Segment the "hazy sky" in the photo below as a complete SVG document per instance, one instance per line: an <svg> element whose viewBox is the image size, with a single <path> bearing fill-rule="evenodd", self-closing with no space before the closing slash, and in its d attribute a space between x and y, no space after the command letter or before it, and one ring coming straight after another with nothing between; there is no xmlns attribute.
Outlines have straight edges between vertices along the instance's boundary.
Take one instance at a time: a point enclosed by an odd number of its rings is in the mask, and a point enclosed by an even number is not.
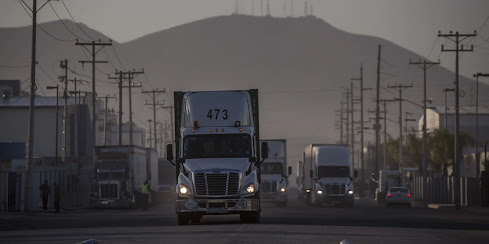
<svg viewBox="0 0 489 244"><path fill-rule="evenodd" d="M439 57L441 44L445 43L444 39L436 37L438 30L446 32L450 30L471 33L475 30L479 30L489 16L489 0L308 0L314 7L313 14L340 29L350 32L381 37L421 54L435 60ZM79 0L63 0L75 19L101 32L119 42L125 42L153 32L208 17L219 15L228 15L235 11L237 0ZM0 0L0 27L26 26L30 24L30 19L21 7L19 0ZM270 0L271 8L271 15L279 17L284 17L284 2L286 5L286 15L290 16L290 6L291 0ZM261 11L261 0L239 0L239 12L243 14L251 14L254 1L254 15L259 15ZM39 22L51 21L57 18L50 6L46 5L39 13ZM486 60L487 65L482 65L478 69L486 68L489 72L489 45L484 46L473 54L482 60ZM61 1L53 1L52 5L62 18L70 18ZM304 0L293 0L294 6L294 16L304 15ZM477 44L489 38L489 22L473 42ZM453 69L454 64L445 62L444 67ZM25 0L30 5L33 0ZM46 0L38 0L40 5Z"/></svg>

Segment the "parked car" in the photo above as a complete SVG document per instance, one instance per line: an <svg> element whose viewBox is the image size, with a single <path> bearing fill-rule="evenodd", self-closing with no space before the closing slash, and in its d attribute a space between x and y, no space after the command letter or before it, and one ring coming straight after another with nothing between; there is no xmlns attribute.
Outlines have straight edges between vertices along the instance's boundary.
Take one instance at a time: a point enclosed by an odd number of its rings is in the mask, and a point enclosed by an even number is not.
<svg viewBox="0 0 489 244"><path fill-rule="evenodd" d="M388 207L392 205L402 205L410 207L412 206L412 196L409 189L405 187L391 187L387 193L385 200L386 206Z"/></svg>

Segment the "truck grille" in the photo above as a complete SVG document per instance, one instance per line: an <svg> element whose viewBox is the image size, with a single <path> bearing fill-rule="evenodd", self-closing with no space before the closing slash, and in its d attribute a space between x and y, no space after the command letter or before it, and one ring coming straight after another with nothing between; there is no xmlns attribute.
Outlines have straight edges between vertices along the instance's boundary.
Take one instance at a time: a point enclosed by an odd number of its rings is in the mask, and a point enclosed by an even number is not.
<svg viewBox="0 0 489 244"><path fill-rule="evenodd" d="M341 195L345 194L345 185L329 184L326 185L326 190L327 194L341 194Z"/></svg>
<svg viewBox="0 0 489 244"><path fill-rule="evenodd" d="M231 172L229 173L195 173L195 184L196 194L199 195L226 196L224 195L238 195L239 185L239 174Z"/></svg>
<svg viewBox="0 0 489 244"><path fill-rule="evenodd" d="M260 185L260 189L261 193L268 193L275 192L277 191L277 187L278 183L276 182L262 182Z"/></svg>
<svg viewBox="0 0 489 244"><path fill-rule="evenodd" d="M117 199L118 197L118 184L100 184L100 198L103 199Z"/></svg>

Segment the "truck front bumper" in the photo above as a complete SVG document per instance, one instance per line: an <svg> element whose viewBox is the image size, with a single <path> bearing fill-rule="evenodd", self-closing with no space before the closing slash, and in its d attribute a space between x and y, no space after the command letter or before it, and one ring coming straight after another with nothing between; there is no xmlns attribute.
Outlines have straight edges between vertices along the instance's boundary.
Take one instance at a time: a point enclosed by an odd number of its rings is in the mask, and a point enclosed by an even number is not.
<svg viewBox="0 0 489 244"><path fill-rule="evenodd" d="M318 193L318 199L320 202L327 203L348 203L353 201L354 200L353 195L345 194L346 195L335 194L327 195L329 194L319 195Z"/></svg>
<svg viewBox="0 0 489 244"><path fill-rule="evenodd" d="M260 196L260 198L261 202L266 203L272 203L283 202L287 202L288 198L287 197L287 193L285 192L280 192L282 193L263 194L263 192Z"/></svg>
<svg viewBox="0 0 489 244"><path fill-rule="evenodd" d="M259 200L255 198L226 199L189 199L180 199L176 200L176 213L200 213L209 215L226 214L237 214L245 212L255 212L260 211Z"/></svg>

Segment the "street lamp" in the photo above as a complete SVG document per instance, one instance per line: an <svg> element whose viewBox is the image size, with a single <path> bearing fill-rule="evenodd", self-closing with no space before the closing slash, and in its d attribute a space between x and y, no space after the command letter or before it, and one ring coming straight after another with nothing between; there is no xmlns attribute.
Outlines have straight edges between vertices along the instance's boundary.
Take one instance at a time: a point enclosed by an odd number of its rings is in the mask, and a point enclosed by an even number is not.
<svg viewBox="0 0 489 244"><path fill-rule="evenodd" d="M56 135L55 144L55 162L57 166L58 164L58 102L59 98L58 100L59 91L58 93L59 87L58 85L54 86L48 86L45 88L50 89L56 89L56 126L55 137Z"/></svg>

